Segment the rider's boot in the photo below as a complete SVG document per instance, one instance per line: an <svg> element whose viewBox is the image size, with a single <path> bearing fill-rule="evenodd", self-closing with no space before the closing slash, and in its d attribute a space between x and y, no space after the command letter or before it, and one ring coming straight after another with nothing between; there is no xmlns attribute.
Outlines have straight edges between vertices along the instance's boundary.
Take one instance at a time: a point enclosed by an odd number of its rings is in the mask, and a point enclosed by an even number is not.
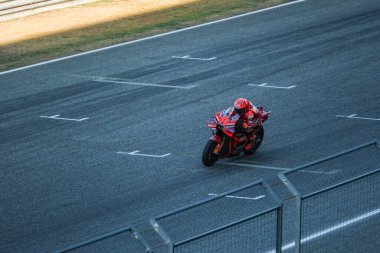
<svg viewBox="0 0 380 253"><path fill-rule="evenodd" d="M254 133L252 131L252 134L250 134L246 137L248 138L248 143L245 145L244 150L247 150L248 151L252 149L254 145L254 141L255 137Z"/></svg>

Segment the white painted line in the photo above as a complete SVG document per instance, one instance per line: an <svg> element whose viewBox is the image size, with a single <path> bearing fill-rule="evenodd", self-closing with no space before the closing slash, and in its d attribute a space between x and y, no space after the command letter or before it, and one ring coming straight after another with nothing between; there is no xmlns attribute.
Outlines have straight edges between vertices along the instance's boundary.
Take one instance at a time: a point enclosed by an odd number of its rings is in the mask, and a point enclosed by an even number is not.
<svg viewBox="0 0 380 253"><path fill-rule="evenodd" d="M58 117L61 115L54 115L52 116L40 116L41 118L45 118L52 119L61 120L74 121L79 122L89 119L89 117L87 117L79 119L68 118Z"/></svg>
<svg viewBox="0 0 380 253"><path fill-rule="evenodd" d="M348 116L341 115L337 115L336 117L340 117L354 119L370 120L375 121L380 121L380 119L372 118L361 117L357 117L357 114L353 114Z"/></svg>
<svg viewBox="0 0 380 253"><path fill-rule="evenodd" d="M39 63L26 66L2 72L0 72L0 75L11 73L17 71L35 67L64 60L69 59L76 57L94 53L103 51L123 46L140 42L169 35L206 26L239 18L275 9L291 5L307 1L308 0L298 0L286 3L270 7L255 11L234 16L227 18L214 21L194 26L173 31L144 38L132 41L122 43L85 52L64 57Z"/></svg>
<svg viewBox="0 0 380 253"><path fill-rule="evenodd" d="M137 151L127 152L123 152L121 151L117 152L117 154L126 155L143 156L147 157L162 158L166 157L172 154L170 153L169 153L162 155L154 155L146 154L138 153L141 151L135 150Z"/></svg>
<svg viewBox="0 0 380 253"><path fill-rule="evenodd" d="M169 88L178 89L190 89L195 87L198 85L180 86L176 86L157 84L145 83L133 82L126 80L114 78L101 77L93 76L87 76L73 75L73 76L85 78L89 79L96 82L111 83L123 84L140 86L157 87Z"/></svg>
<svg viewBox="0 0 380 253"><path fill-rule="evenodd" d="M136 151L130 152L127 154L133 155L139 152L137 149Z"/></svg>
<svg viewBox="0 0 380 253"><path fill-rule="evenodd" d="M261 161L251 160L239 159L239 162L243 162L256 164L260 165L258 164L263 164L263 162Z"/></svg>
<svg viewBox="0 0 380 253"><path fill-rule="evenodd" d="M248 84L248 86L261 87L269 88L282 89L291 89L297 87L294 85L287 87L276 86L272 86L266 85L269 83L264 83L262 84Z"/></svg>
<svg viewBox="0 0 380 253"><path fill-rule="evenodd" d="M248 167L252 168L265 169L276 170L283 171L287 171L291 169L285 168L275 167L259 165L245 164L239 163L225 162L223 163L219 163L221 164L237 166Z"/></svg>
<svg viewBox="0 0 380 253"><path fill-rule="evenodd" d="M246 200L257 200L265 197L265 195L261 195L253 198L251 197L244 197L229 195L225 196L227 198L245 199ZM212 193L207 194L210 196L217 196L220 194Z"/></svg>
<svg viewBox="0 0 380 253"><path fill-rule="evenodd" d="M377 209L376 209L361 215L348 220L343 222L327 228L319 232L313 234L309 236L302 239L301 238L301 243L305 243L312 240L320 237L330 233L344 228L355 223L360 222L366 219L368 219L380 213L380 208L379 208ZM287 250L291 248L295 247L295 242L292 242L282 246L282 250ZM265 252L268 253L275 253L275 249L270 250L272 251Z"/></svg>
<svg viewBox="0 0 380 253"><path fill-rule="evenodd" d="M192 60L207 61L211 61L217 59L217 57L207 58L199 58L191 57L188 55L184 56L172 56L172 58L185 59Z"/></svg>
<svg viewBox="0 0 380 253"><path fill-rule="evenodd" d="M195 87L198 85L182 86L178 86L162 85L158 84L142 83L125 81L121 81L102 79L94 79L92 80L98 82L113 83L124 84L140 86L160 87L166 88L183 89L190 89Z"/></svg>

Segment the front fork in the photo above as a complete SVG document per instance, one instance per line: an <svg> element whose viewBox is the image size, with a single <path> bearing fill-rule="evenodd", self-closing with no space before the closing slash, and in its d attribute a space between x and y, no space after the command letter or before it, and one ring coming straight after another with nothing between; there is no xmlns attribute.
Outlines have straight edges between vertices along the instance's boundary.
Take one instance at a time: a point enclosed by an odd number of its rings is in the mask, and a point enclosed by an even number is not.
<svg viewBox="0 0 380 253"><path fill-rule="evenodd" d="M212 141L216 143L216 145L213 151L214 154L218 155L220 151L223 141L223 139L219 136L215 134L209 139Z"/></svg>
<svg viewBox="0 0 380 253"><path fill-rule="evenodd" d="M215 134L209 139L216 143L215 149L214 149L213 153L220 156L223 156L229 152L230 148L230 141L228 137L224 137L224 138L216 134Z"/></svg>

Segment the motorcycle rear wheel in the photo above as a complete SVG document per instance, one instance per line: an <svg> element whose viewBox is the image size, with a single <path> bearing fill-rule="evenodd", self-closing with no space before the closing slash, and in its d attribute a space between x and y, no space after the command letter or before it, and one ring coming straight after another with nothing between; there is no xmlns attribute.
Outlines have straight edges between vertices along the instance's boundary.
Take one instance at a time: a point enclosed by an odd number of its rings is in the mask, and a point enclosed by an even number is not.
<svg viewBox="0 0 380 253"><path fill-rule="evenodd" d="M213 153L216 146L216 144L214 141L210 140L209 140L205 146L202 155L202 161L204 165L208 167L213 165L217 160L217 156Z"/></svg>
<svg viewBox="0 0 380 253"><path fill-rule="evenodd" d="M263 140L264 136L264 128L261 126L258 132L255 137L254 141L255 143L252 148L253 149L247 150L242 151L247 155L251 155L251 154L255 153L255 152L260 146Z"/></svg>

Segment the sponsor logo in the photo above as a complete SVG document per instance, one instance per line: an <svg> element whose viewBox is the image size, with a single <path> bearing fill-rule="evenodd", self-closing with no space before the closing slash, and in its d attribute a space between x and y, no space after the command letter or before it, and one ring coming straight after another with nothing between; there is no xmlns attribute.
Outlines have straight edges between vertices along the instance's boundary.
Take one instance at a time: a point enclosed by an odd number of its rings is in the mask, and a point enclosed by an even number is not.
<svg viewBox="0 0 380 253"><path fill-rule="evenodd" d="M229 118L232 120L236 120L239 119L240 116L239 115L235 115Z"/></svg>

